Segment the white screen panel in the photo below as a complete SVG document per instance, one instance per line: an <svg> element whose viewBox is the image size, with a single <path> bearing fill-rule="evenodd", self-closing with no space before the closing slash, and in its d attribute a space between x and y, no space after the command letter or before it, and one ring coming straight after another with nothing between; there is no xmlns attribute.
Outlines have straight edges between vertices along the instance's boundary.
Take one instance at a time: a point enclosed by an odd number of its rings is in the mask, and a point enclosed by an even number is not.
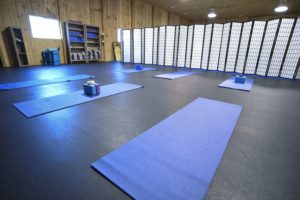
<svg viewBox="0 0 300 200"><path fill-rule="evenodd" d="M238 48L240 38L241 28L242 24L240 23L232 23L232 25L230 39L228 54L226 66L226 71L233 72L235 67L236 60Z"/></svg>
<svg viewBox="0 0 300 200"><path fill-rule="evenodd" d="M158 64L160 65L164 65L165 53L165 27L163 26L161 27L159 27L159 36L158 51Z"/></svg>
<svg viewBox="0 0 300 200"><path fill-rule="evenodd" d="M218 66L219 57L221 44L222 37L223 25L221 24L214 24L213 32L213 36L212 40L210 56L209 67L210 70L217 70Z"/></svg>
<svg viewBox="0 0 300 200"><path fill-rule="evenodd" d="M250 44L249 49L248 57L247 59L245 71L246 74L254 74L255 72L256 67L258 59L259 53L262 43L263 35L266 22L264 21L255 21L254 23L252 35Z"/></svg>
<svg viewBox="0 0 300 200"><path fill-rule="evenodd" d="M204 29L204 25L195 25L194 28L194 39L192 52L192 56L191 67L194 68L200 68L201 61L202 55L203 39Z"/></svg>
<svg viewBox="0 0 300 200"><path fill-rule="evenodd" d="M174 47L175 47L174 41L175 35L175 26L167 26L166 29L166 40L165 61L165 65L168 66L172 66L173 64Z"/></svg>
<svg viewBox="0 0 300 200"><path fill-rule="evenodd" d="M153 31L154 31L153 36L153 64L157 64L158 63L157 61L158 45L158 29L156 26Z"/></svg>
<svg viewBox="0 0 300 200"><path fill-rule="evenodd" d="M263 40L263 45L258 65L257 72L258 75L265 75L270 57L271 52L276 32L278 25L279 20L277 18L276 20L272 20L268 22L267 29L265 35L264 42Z"/></svg>
<svg viewBox="0 0 300 200"><path fill-rule="evenodd" d="M146 30L142 29L141 28L142 34L141 41L142 39L141 44L142 44L141 47L142 45L141 56L141 63L144 63L145 61L145 31Z"/></svg>
<svg viewBox="0 0 300 200"><path fill-rule="evenodd" d="M133 61L135 63L141 63L142 61L142 33L141 29L133 29L133 54L134 52L133 57L134 58Z"/></svg>
<svg viewBox="0 0 300 200"><path fill-rule="evenodd" d="M153 58L153 28L146 28L144 29L145 33L145 64L152 64Z"/></svg>
<svg viewBox="0 0 300 200"><path fill-rule="evenodd" d="M241 40L240 44L238 57L236 69L235 71L239 73L243 73L244 65L249 42L251 29L252 23L253 22L248 22L244 23Z"/></svg>
<svg viewBox="0 0 300 200"><path fill-rule="evenodd" d="M268 73L268 76L273 76L277 77L279 74L284 55L287 45L291 30L293 25L294 19L282 19L279 31L275 45L274 51L272 57Z"/></svg>
<svg viewBox="0 0 300 200"><path fill-rule="evenodd" d="M227 53L228 40L230 29L230 23L228 23L224 25L223 33L222 38L221 48L219 62L218 70L220 71L224 71L225 65L225 61Z"/></svg>
<svg viewBox="0 0 300 200"><path fill-rule="evenodd" d="M178 48L177 50L178 44L179 30L179 26L176 26L175 29L175 33L174 48L174 53L173 62L173 66L176 66L177 60Z"/></svg>
<svg viewBox="0 0 300 200"><path fill-rule="evenodd" d="M288 78L293 78L300 56L300 18L298 18L291 40L284 64L282 69L281 76L281 77Z"/></svg>
<svg viewBox="0 0 300 200"><path fill-rule="evenodd" d="M205 36L203 48L203 54L201 66L202 69L207 69L208 67L208 62L209 52L211 36L212 26L212 24L208 24L210 25L206 25L205 32Z"/></svg>
<svg viewBox="0 0 300 200"><path fill-rule="evenodd" d="M126 62L131 62L131 30L122 30L122 35L123 51L123 61Z"/></svg>
<svg viewBox="0 0 300 200"><path fill-rule="evenodd" d="M185 65L186 48L187 36L187 26L180 26L179 33L178 50L177 67L184 67Z"/></svg>
<svg viewBox="0 0 300 200"><path fill-rule="evenodd" d="M191 67L191 62L192 46L193 32L194 26L192 25L188 27L188 31L187 46L186 57L185 66L187 67Z"/></svg>

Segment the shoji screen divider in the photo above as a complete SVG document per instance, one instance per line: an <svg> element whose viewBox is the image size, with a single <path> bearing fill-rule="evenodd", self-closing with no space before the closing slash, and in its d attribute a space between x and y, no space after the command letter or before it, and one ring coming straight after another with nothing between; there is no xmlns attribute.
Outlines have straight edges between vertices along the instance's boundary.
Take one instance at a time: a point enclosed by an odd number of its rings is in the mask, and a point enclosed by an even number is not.
<svg viewBox="0 0 300 200"><path fill-rule="evenodd" d="M238 50L240 42L240 37L242 29L242 23L238 23L234 22L231 25L231 29L229 45L227 53L226 66L225 71L232 72L234 72L236 64L238 52Z"/></svg>
<svg viewBox="0 0 300 200"><path fill-rule="evenodd" d="M290 34L289 35L289 39L288 37L287 44L285 50L285 51L281 64L279 72L279 76L282 77L283 67L286 59L288 55L287 55L289 48L291 44L291 42L295 28L297 23L297 19L294 19ZM293 68L292 64L289 68L289 69L293 69Z"/></svg>
<svg viewBox="0 0 300 200"><path fill-rule="evenodd" d="M261 51L264 37L264 35L266 28L266 22L264 21L256 21L254 22L253 23L252 32L250 41L249 48L248 56L246 61L244 73L249 74L255 74L257 65L258 63L259 56Z"/></svg>
<svg viewBox="0 0 300 200"><path fill-rule="evenodd" d="M158 65L164 65L165 63L165 48L166 32L166 26L161 26L160 28L159 26L158 33Z"/></svg>
<svg viewBox="0 0 300 200"><path fill-rule="evenodd" d="M143 46L142 37L142 29L133 29L133 50L132 48L133 56L133 62L136 63L141 63L143 62L142 53Z"/></svg>
<svg viewBox="0 0 300 200"><path fill-rule="evenodd" d="M173 56L174 54L173 61L173 66L176 66L177 65L178 55L177 57L178 53L178 48L179 32L179 26L175 26L175 32L174 43L174 47Z"/></svg>
<svg viewBox="0 0 300 200"><path fill-rule="evenodd" d="M221 48L219 61L218 68L219 71L225 71L226 64L228 52L229 44L230 40L231 30L232 23L228 23L224 24L222 36Z"/></svg>
<svg viewBox="0 0 300 200"><path fill-rule="evenodd" d="M247 22L243 24L243 28L242 30L240 42L236 67L235 72L244 73L245 61L247 60L247 56L250 42L249 42L251 39L252 30L253 26L253 22L251 21L252 22Z"/></svg>
<svg viewBox="0 0 300 200"><path fill-rule="evenodd" d="M176 66L179 67L185 67L186 52L187 48L187 43L188 27L184 25L180 25L179 27L178 44L177 49L178 47L177 54L177 61Z"/></svg>
<svg viewBox="0 0 300 200"><path fill-rule="evenodd" d="M260 75L265 76L269 65L270 56L273 48L274 40L276 37L277 28L279 23L279 21L277 18L276 20L272 20L267 22L267 26L263 43L262 50L260 55L258 64L257 69L257 74Z"/></svg>
<svg viewBox="0 0 300 200"><path fill-rule="evenodd" d="M154 34L153 36L153 30L155 29L151 28L144 28L144 42L145 40L144 46L145 44L144 53L144 63L147 64L153 64L153 45L154 43L153 38Z"/></svg>
<svg viewBox="0 0 300 200"><path fill-rule="evenodd" d="M299 18L295 20L295 23L293 27L293 33L291 36L287 50L286 55L281 72L280 77L289 78L297 78L297 73L300 63L300 18Z"/></svg>
<svg viewBox="0 0 300 200"><path fill-rule="evenodd" d="M280 25L276 40L276 43L275 41L274 46L268 70L268 72L267 76L269 76L278 77L279 75L280 70L284 57L287 46L288 41L290 37L292 28L294 23L294 19L282 19Z"/></svg>
<svg viewBox="0 0 300 200"><path fill-rule="evenodd" d="M166 26L166 30L165 51L165 66L172 66L173 64L174 57L175 41L175 31L176 27L174 26Z"/></svg>
<svg viewBox="0 0 300 200"><path fill-rule="evenodd" d="M293 79L300 79L300 73L299 67L300 63L300 18L281 18L265 21L250 21L242 23L234 22L223 24L191 25L164 26L151 28L124 30L121 31L122 52L122 58L123 62L129 62L151 64L157 64L167 66L171 66L206 69L247 74L254 74L271 77L279 77Z"/></svg>
<svg viewBox="0 0 300 200"><path fill-rule="evenodd" d="M191 63L192 49L193 43L194 31L194 27L195 26L192 25L188 26L188 30L187 43L186 51L185 62L185 67L191 68Z"/></svg>
<svg viewBox="0 0 300 200"><path fill-rule="evenodd" d="M212 40L211 44L209 62L209 69L212 70L217 70L218 68L219 59L221 47L223 30L224 26L223 24L214 24L213 27L212 35L211 40Z"/></svg>
<svg viewBox="0 0 300 200"><path fill-rule="evenodd" d="M153 59L152 63L154 64L158 64L158 32L159 28L158 27L154 27L153 30Z"/></svg>
<svg viewBox="0 0 300 200"><path fill-rule="evenodd" d="M191 64L191 68L200 68L202 59L203 40L204 36L204 30L205 26L203 25L194 25L194 33L192 49Z"/></svg>
<svg viewBox="0 0 300 200"><path fill-rule="evenodd" d="M125 30L121 30L121 34L122 52L122 58L123 62L131 62L133 61L132 56L132 38L132 33L131 35L132 30L127 30L123 29Z"/></svg>
<svg viewBox="0 0 300 200"><path fill-rule="evenodd" d="M209 53L210 49L211 37L212 32L213 24L209 24L205 26L205 34L203 46L202 55L202 59L201 68L204 69L208 69L209 61Z"/></svg>

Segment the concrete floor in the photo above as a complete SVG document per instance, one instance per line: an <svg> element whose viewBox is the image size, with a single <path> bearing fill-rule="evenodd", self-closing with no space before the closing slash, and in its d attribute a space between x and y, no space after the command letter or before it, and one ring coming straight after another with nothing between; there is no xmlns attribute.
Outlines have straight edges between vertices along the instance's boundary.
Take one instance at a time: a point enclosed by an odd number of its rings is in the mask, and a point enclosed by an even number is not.
<svg viewBox="0 0 300 200"><path fill-rule="evenodd" d="M140 73L128 74L117 71L123 68L133 67L133 64L104 63L84 65L68 65L56 67L41 67L4 69L0 70L0 83L47 78L54 76L74 75L85 73L97 76L96 80L102 85L122 81L144 85L144 88L116 95L29 119L27 119L13 107L11 103L60 94L81 89L84 80L0 92L0 199L44 199L130 199L127 195L91 168L90 164L150 128L199 96L243 105L243 109L239 121L206 196L208 200L223 199L264 199L277 200L300 199L300 105L300 82L288 80L278 80L256 77L251 93L216 87L220 83L232 74L202 71L198 74L174 80L167 80L152 78L152 76L167 71L175 71L176 69L162 68L158 71L149 71Z"/></svg>

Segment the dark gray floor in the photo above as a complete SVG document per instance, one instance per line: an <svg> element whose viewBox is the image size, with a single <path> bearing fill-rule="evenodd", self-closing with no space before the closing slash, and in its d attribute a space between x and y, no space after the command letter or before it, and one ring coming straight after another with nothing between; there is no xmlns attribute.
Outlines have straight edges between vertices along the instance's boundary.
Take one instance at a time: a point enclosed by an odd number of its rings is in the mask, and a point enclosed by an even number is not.
<svg viewBox="0 0 300 200"><path fill-rule="evenodd" d="M213 200L218 199L266 199L275 200L300 199L300 83L288 80L277 80L256 78L251 93L216 87L220 83L231 75L224 73L202 71L198 74L174 80L154 79L150 76L177 69L164 69L139 73L129 74L116 72L124 67L135 66L130 64L123 65L118 63L105 63L101 64L79 65L53 67L37 67L17 69L0 70L0 83L37 79L52 76L72 75L84 73L97 75L97 79L102 85L121 81L145 85L144 88L112 96L30 119L27 119L13 107L11 103L60 94L81 89L83 81L76 81L0 92L0 199L104 199L129 199L128 196L100 175L90 168L90 164L145 131L190 102L199 96L243 105L243 110L236 128L205 199Z"/></svg>

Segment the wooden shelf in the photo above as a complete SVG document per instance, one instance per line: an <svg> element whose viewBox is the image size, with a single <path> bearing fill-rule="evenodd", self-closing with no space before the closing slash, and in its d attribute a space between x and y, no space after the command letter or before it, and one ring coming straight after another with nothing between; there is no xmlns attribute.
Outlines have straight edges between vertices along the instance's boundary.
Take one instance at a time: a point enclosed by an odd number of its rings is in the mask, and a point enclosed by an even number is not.
<svg viewBox="0 0 300 200"><path fill-rule="evenodd" d="M29 65L28 58L27 59L26 49L25 45L21 28L11 27L7 27L4 32L4 39L7 43L8 52L9 52L11 56L9 58L13 66L25 66Z"/></svg>
<svg viewBox="0 0 300 200"><path fill-rule="evenodd" d="M101 32L99 27L90 25L80 24L68 21L66 22L65 23L65 33L67 46L69 61L70 63L79 62L87 62L85 63L96 61L101 61L102 50L101 47L102 43L100 43L101 36L100 34ZM89 60L88 57L88 51L94 51L93 53L98 54L96 51L100 51L100 59L93 59ZM73 60L72 57L82 56L84 52L86 56L86 60ZM74 37L73 41L71 41L71 37ZM71 31L77 31L76 33ZM88 37L90 36L95 36L93 37ZM77 42L76 38L78 38ZM80 38L83 40L78 39Z"/></svg>
<svg viewBox="0 0 300 200"><path fill-rule="evenodd" d="M75 28L69 28L69 31L75 31L84 32L84 30L83 29Z"/></svg>

